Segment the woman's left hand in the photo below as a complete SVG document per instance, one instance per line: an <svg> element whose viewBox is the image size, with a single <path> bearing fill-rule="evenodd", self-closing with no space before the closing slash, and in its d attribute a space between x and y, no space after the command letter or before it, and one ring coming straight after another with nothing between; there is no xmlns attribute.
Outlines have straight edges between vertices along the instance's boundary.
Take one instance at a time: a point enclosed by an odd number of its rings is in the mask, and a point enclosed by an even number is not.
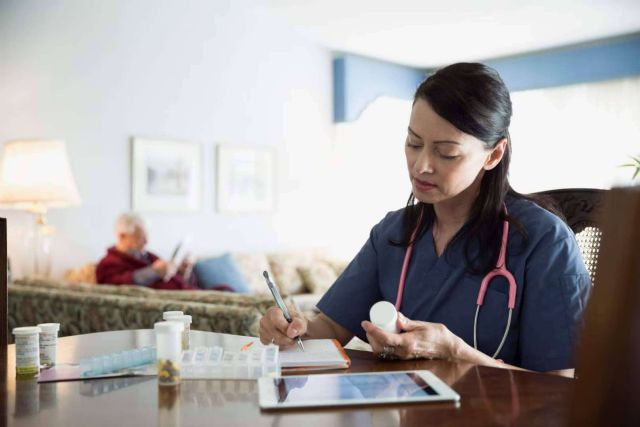
<svg viewBox="0 0 640 427"><path fill-rule="evenodd" d="M397 325L401 333L389 333L367 321L363 321L361 325L367 334L368 341L374 351L380 358L397 359L408 359L429 358L448 359L455 358L457 344L460 339L450 331L443 324L409 320L399 312Z"/></svg>

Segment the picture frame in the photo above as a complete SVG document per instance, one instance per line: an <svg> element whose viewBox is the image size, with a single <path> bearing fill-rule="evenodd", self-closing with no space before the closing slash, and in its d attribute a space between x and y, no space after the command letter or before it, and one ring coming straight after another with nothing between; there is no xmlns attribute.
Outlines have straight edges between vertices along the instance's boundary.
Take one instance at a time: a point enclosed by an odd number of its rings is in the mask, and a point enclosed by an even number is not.
<svg viewBox="0 0 640 427"><path fill-rule="evenodd" d="M158 212L194 212L200 210L201 206L202 180L202 167L201 148L198 143L182 141L149 139L133 137L132 142L132 207L135 211Z"/></svg>
<svg viewBox="0 0 640 427"><path fill-rule="evenodd" d="M268 147L256 147L232 145L217 145L217 193L216 204L218 212L227 213L269 212L275 208L275 150Z"/></svg>

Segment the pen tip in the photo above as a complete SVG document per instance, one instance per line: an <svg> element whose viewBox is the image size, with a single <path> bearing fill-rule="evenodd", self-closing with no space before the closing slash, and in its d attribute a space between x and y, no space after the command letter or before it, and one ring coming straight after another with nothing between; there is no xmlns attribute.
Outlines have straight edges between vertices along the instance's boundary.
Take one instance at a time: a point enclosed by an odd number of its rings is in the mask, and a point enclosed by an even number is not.
<svg viewBox="0 0 640 427"><path fill-rule="evenodd" d="M269 277L268 273L267 271L263 271L263 276L268 279Z"/></svg>

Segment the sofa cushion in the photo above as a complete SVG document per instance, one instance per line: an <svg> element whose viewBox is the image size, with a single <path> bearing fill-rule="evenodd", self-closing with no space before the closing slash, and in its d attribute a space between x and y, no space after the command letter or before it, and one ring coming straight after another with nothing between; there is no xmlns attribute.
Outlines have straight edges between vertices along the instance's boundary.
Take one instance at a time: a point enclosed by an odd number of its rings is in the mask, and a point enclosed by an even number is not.
<svg viewBox="0 0 640 427"><path fill-rule="evenodd" d="M264 253L233 253L232 256L240 270L243 274L246 281L249 285L251 292L258 294L271 294L266 284L262 272L267 271L272 278L273 274L269 266L268 259ZM286 293L284 290L280 289L282 293Z"/></svg>
<svg viewBox="0 0 640 427"><path fill-rule="evenodd" d="M268 256L269 265L273 274L274 280L282 292L290 294L299 294L307 291L304 281L298 270L298 267L310 265L312 260L312 254L307 252L293 253L295 252L287 253L282 252L280 253L273 253Z"/></svg>
<svg viewBox="0 0 640 427"><path fill-rule="evenodd" d="M334 270L338 277L342 274L348 265L350 261L339 259L333 259L329 258L325 260L333 270Z"/></svg>
<svg viewBox="0 0 640 427"><path fill-rule="evenodd" d="M300 266L298 269L305 282L306 287L311 293L324 294L336 280L338 276L333 268L327 263L319 260L315 260L308 266Z"/></svg>
<svg viewBox="0 0 640 427"><path fill-rule="evenodd" d="M69 269L64 272L64 279L71 283L90 283L97 284L96 273L96 263L90 263L84 265L77 268L73 268Z"/></svg>
<svg viewBox="0 0 640 427"><path fill-rule="evenodd" d="M205 289L213 289L222 285L228 285L234 292L241 293L246 293L251 291L250 287L230 254L226 254L217 257L200 260L194 265L194 273L198 281L200 288Z"/></svg>
<svg viewBox="0 0 640 427"><path fill-rule="evenodd" d="M302 293L302 294L291 295L290 298L293 302L295 309L309 317L312 317L320 311L316 307L323 294Z"/></svg>

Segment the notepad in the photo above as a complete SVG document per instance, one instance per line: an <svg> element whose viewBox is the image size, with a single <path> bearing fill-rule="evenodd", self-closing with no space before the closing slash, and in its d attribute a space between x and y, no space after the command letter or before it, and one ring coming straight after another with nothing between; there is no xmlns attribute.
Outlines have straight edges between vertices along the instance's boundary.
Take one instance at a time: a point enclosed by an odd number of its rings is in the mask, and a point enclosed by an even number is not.
<svg viewBox="0 0 640 427"><path fill-rule="evenodd" d="M297 345L280 351L280 360L282 369L287 372L300 371L338 369L349 368L351 361L340 344L337 340L327 339L317 339L313 340L305 340L304 345L305 351L302 351Z"/></svg>

